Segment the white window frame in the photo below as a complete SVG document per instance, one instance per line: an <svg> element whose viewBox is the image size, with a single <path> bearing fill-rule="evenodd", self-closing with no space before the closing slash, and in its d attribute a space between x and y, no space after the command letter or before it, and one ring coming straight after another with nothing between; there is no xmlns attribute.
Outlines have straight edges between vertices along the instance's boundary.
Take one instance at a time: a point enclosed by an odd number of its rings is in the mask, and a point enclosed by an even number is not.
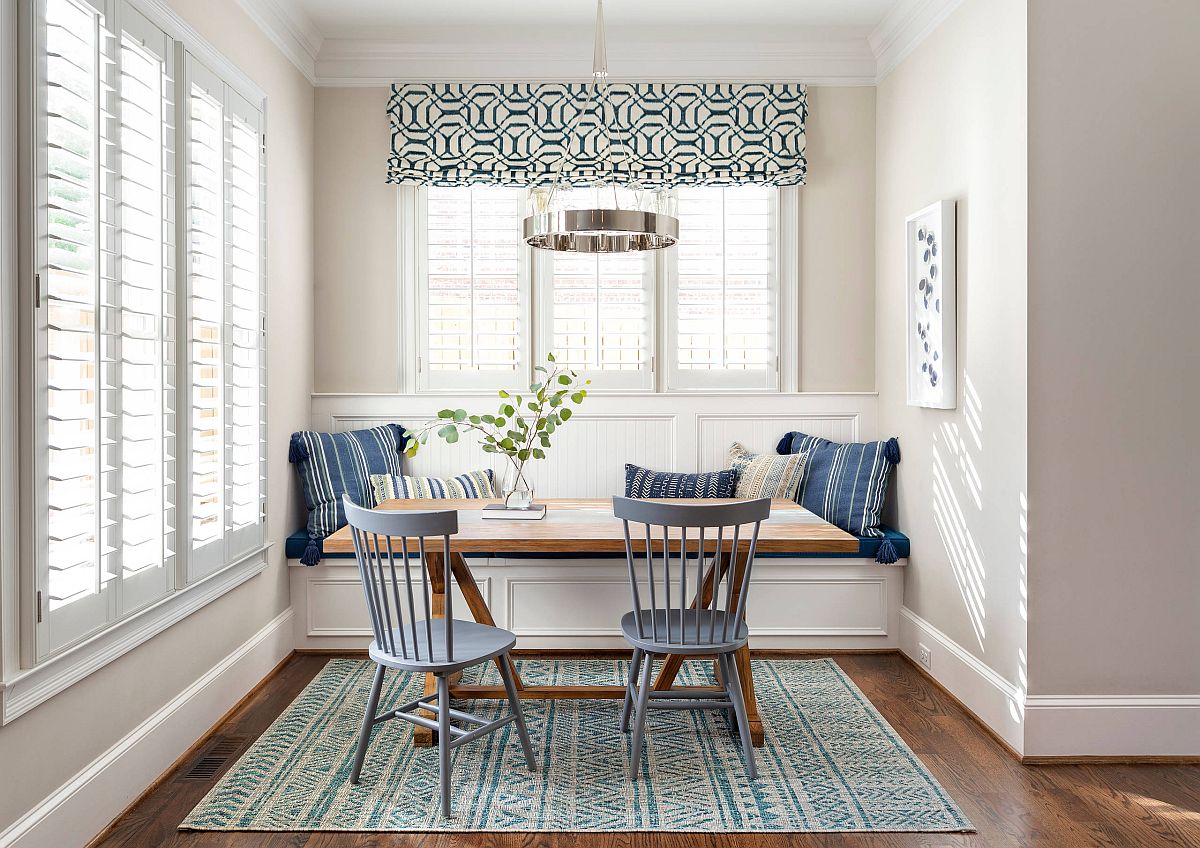
<svg viewBox="0 0 1200 848"><path fill-rule="evenodd" d="M676 247L658 251L651 257L654 291L648 306L649 367L639 372L593 371L585 375L594 381L589 391L611 394L762 394L793 393L799 390L800 354L800 282L799 277L800 203L798 187L782 187L775 190L772 211L773 367L755 371L678 369L675 339ZM401 325L405 330L398 349L401 392L439 395L491 394L501 384L495 371L463 372L451 380L430 381L426 361L426 273L424 188L402 184L397 191L397 235ZM521 281L524 302L523 319L530 331L522 333L521 355L530 366L511 375L514 385L532 379L531 368L550 351L553 334L553 255L524 246Z"/></svg>
<svg viewBox="0 0 1200 848"><path fill-rule="evenodd" d="M38 316L33 283L39 260L30 247L40 243L38 217L45 192L36 192L29 176L24 196L4 175L0 180L4 208L18 213L4 220L20 223L16 239L24 248L19 259L7 225L0 241L0 261L4 261L0 317L4 321L6 356L0 382L7 417L19 422L19 429L4 427L0 471L6 504L19 504L19 510L5 511L0 564L0 722L6 724L266 569L269 544L265 542L265 446L260 452L263 509L256 540L245 540L209 575L190 577L177 569L173 592L50 653L39 648L38 636L41 595L37 573L37 498L29 497L37 480L34 445L45 440L45 418L38 419L31 400L42 392L35 373ZM7 5L0 13L0 36L18 44L21 70L14 79L8 62L0 71L0 117L5 118L0 144L4 162L25 161L19 171L45 172L34 168L33 134L27 124L43 95L36 90L34 64L45 51L36 34L44 31L44 0ZM107 14L119 50L121 9L132 9L165 34L175 53L175 172L179 180L181 59L184 47L221 76L227 86L258 111L265 127L266 93L213 48L197 32L165 4L150 0L77 0ZM260 170L262 308L265 316L266 278L265 227L265 138ZM185 552L184 511L177 511L177 560ZM177 446L177 480L190 473L185 447ZM182 201L176 192L174 215L178 257ZM30 95L25 113L18 112L15 93L22 85ZM183 265L176 261L176 303L183 298ZM265 440L265 385L263 381L260 431ZM266 355L265 324L259 364L265 378ZM185 486L177 486L177 504L184 496ZM176 400L175 415L185 401ZM9 262L17 272L9 277Z"/></svg>

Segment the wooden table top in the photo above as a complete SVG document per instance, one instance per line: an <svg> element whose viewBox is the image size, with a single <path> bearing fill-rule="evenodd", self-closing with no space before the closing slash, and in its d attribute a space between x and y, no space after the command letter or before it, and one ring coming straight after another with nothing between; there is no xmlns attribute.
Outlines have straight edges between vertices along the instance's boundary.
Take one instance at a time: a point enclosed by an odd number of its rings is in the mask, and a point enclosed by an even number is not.
<svg viewBox="0 0 1200 848"><path fill-rule="evenodd" d="M384 501L377 509L421 511L454 509L459 511L459 533L451 537L451 550L456 552L537 553L624 553L625 545L622 522L613 515L611 499L538 499L547 505L547 516L538 520L482 519L480 506L500 500L446 499L413 499ZM855 552L860 548L858 539L787 499L773 499L771 515L761 526L757 550L764 553L832 553ZM327 553L354 552L349 527L343 527L325 539L323 549ZM717 504L731 502L723 499L673 499L669 502ZM644 537L639 544L635 531L634 550L645 550ZM695 545L695 530L689 534L689 550ZM739 548L748 547L748 532L740 541ZM710 549L715 548L715 539L708 539ZM726 537L724 546L729 547L732 539Z"/></svg>

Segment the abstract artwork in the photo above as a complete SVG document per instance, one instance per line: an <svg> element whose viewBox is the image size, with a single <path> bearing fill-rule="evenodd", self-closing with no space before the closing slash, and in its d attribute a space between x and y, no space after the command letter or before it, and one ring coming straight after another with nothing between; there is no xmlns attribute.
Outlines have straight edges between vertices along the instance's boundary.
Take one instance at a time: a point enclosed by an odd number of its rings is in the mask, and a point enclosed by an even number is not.
<svg viewBox="0 0 1200 848"><path fill-rule="evenodd" d="M906 221L906 297L907 399L909 405L952 410L957 404L956 381L956 313L955 202L946 200L935 203L909 216Z"/></svg>

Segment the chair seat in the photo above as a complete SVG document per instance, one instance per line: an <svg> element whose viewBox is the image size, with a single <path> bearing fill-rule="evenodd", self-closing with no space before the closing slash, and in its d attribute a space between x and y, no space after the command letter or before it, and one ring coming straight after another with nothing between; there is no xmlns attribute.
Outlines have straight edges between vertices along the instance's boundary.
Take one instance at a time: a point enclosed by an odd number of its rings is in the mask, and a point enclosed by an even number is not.
<svg viewBox="0 0 1200 848"><path fill-rule="evenodd" d="M634 611L626 612L621 621L622 634L630 644L643 650L657 653L698 654L726 652L735 650L745 644L748 638L748 629L744 621L734 627L731 622L727 639L722 640L722 627L727 618L733 619L723 611L703 610L683 610L682 638L680 632L679 611L672 611L670 617L670 631L668 639L667 616L665 609L653 612L645 610L641 612L643 637L639 637ZM657 619L658 640L654 639L654 619ZM697 639L697 622L700 630Z"/></svg>
<svg viewBox="0 0 1200 848"><path fill-rule="evenodd" d="M512 648L516 642L516 636L507 630L470 621L455 619L453 626L453 656L448 658L445 648L446 619L431 619L428 635L424 619L416 622L417 647L415 651L409 627L393 629L392 634L397 654L393 654L379 646L374 639L369 646L369 655L375 662L394 668L431 672L459 670L491 659ZM429 651L429 638L432 634L433 652Z"/></svg>

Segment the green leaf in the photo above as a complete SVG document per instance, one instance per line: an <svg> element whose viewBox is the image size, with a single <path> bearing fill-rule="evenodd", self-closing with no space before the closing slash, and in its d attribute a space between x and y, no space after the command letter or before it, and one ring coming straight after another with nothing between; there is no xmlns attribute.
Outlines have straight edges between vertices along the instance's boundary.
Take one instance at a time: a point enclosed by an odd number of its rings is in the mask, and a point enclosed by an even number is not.
<svg viewBox="0 0 1200 848"><path fill-rule="evenodd" d="M555 357L553 353L548 353L546 359L547 357L547 361L551 362L555 362L556 361Z"/></svg>
<svg viewBox="0 0 1200 848"><path fill-rule="evenodd" d="M494 424L497 418L489 414L487 414L480 417L483 423Z"/></svg>
<svg viewBox="0 0 1200 848"><path fill-rule="evenodd" d="M536 393L545 385L541 382L530 383L530 391Z"/></svg>
<svg viewBox="0 0 1200 848"><path fill-rule="evenodd" d="M545 458L545 453L542 449L538 448L533 448L532 453L533 457L540 460Z"/></svg>
<svg viewBox="0 0 1200 848"><path fill-rule="evenodd" d="M477 415L470 415L468 419L472 424L480 424L482 420L481 416Z"/></svg>
<svg viewBox="0 0 1200 848"><path fill-rule="evenodd" d="M578 404L582 403L585 396L583 390L575 392L571 395L571 399L574 403Z"/></svg>
<svg viewBox="0 0 1200 848"><path fill-rule="evenodd" d="M513 405L509 404L505 404L501 406L500 411L503 415L511 417L511 416L515 415L515 409Z"/></svg>
<svg viewBox="0 0 1200 848"><path fill-rule="evenodd" d="M526 449L520 449L517 454L517 458L521 461L529 460L528 459L530 455L530 450Z"/></svg>
<svg viewBox="0 0 1200 848"><path fill-rule="evenodd" d="M414 440L410 447L406 448L405 454L408 458L412 459L416 456L418 448L418 443Z"/></svg>
<svg viewBox="0 0 1200 848"><path fill-rule="evenodd" d="M571 378L566 374L558 376L558 382L563 385L569 385L571 382Z"/></svg>
<svg viewBox="0 0 1200 848"><path fill-rule="evenodd" d="M482 450L487 453L496 453L497 449L495 445L491 444L485 444L481 446Z"/></svg>
<svg viewBox="0 0 1200 848"><path fill-rule="evenodd" d="M530 401L525 405L532 411L536 411L539 409L539 405L534 401Z"/></svg>
<svg viewBox="0 0 1200 848"><path fill-rule="evenodd" d="M551 448L551 442L548 436L544 434L540 438L540 442L543 447L547 448Z"/></svg>
<svg viewBox="0 0 1200 848"><path fill-rule="evenodd" d="M457 427L452 424L448 424L438 429L438 435L444 439L447 443L452 444L458 441L459 435Z"/></svg>
<svg viewBox="0 0 1200 848"><path fill-rule="evenodd" d="M564 422L568 420L573 414L570 408L564 408L558 412L558 416Z"/></svg>
<svg viewBox="0 0 1200 848"><path fill-rule="evenodd" d="M505 417L496 417L493 423L496 428L503 428L507 423Z"/></svg>
<svg viewBox="0 0 1200 848"><path fill-rule="evenodd" d="M547 370L545 366L537 365L539 366L535 366L535 371L541 372L543 373L547 373Z"/></svg>
<svg viewBox="0 0 1200 848"><path fill-rule="evenodd" d="M504 438L500 443L500 447L506 450L512 450L515 446L515 441L511 438Z"/></svg>
<svg viewBox="0 0 1200 848"><path fill-rule="evenodd" d="M453 417L456 422L461 422L467 419L467 412L463 409L456 409L453 414Z"/></svg>
<svg viewBox="0 0 1200 848"><path fill-rule="evenodd" d="M551 420L546 420L545 432L548 434L552 434L555 430L555 423Z"/></svg>
<svg viewBox="0 0 1200 848"><path fill-rule="evenodd" d="M440 419L449 419L454 417L454 410L448 409L443 409L438 412L437 417Z"/></svg>
<svg viewBox="0 0 1200 848"><path fill-rule="evenodd" d="M499 398L509 398L510 396L509 392L505 390L501 389L498 393Z"/></svg>

